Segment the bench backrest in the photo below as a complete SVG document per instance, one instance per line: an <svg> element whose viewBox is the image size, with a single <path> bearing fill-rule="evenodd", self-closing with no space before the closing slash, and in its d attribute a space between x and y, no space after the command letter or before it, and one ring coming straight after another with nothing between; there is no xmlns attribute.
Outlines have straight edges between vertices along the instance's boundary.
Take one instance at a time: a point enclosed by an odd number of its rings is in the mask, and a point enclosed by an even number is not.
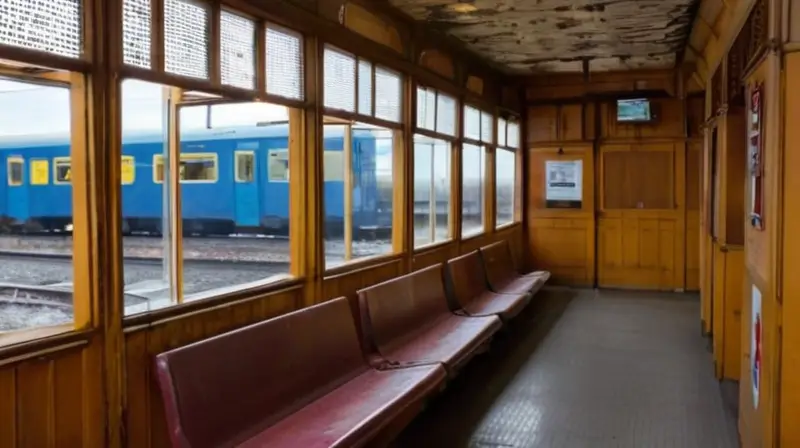
<svg viewBox="0 0 800 448"><path fill-rule="evenodd" d="M441 263L367 288L358 291L359 305L362 315L362 328L368 341L374 341L377 349L387 346L413 333L421 327L445 313L450 314L443 282L443 269Z"/></svg>
<svg viewBox="0 0 800 448"><path fill-rule="evenodd" d="M210 447L226 446L252 436L347 380L367 369L358 341L349 305L346 299L339 298L157 355L156 360L157 373L164 400L173 446Z"/></svg>
<svg viewBox="0 0 800 448"><path fill-rule="evenodd" d="M507 240L502 240L495 243L479 248L485 269L487 278L490 285L495 286L501 285L506 282L513 279L517 273L511 254L510 247Z"/></svg>
<svg viewBox="0 0 800 448"><path fill-rule="evenodd" d="M482 259L477 250L464 255L451 259L447 263L449 285L454 299L461 307L465 306L482 293L488 289L487 281Z"/></svg>

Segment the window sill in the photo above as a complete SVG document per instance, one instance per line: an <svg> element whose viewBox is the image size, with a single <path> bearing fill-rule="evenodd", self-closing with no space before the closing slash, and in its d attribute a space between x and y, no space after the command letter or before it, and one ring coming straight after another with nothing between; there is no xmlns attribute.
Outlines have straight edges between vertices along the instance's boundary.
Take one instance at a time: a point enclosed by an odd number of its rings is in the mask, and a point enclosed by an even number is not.
<svg viewBox="0 0 800 448"><path fill-rule="evenodd" d="M133 332L148 327L183 318L189 315L201 313L242 303L261 299L267 296L277 295L294 289L302 287L303 277L288 277L281 275L249 283L241 284L226 288L220 288L206 291L187 297L187 300L180 304L171 304L161 308L125 316L123 324L125 332Z"/></svg>
<svg viewBox="0 0 800 448"><path fill-rule="evenodd" d="M506 223L497 226L495 229L496 233L498 231L502 231L516 226L521 223L518 221L514 221Z"/></svg>
<svg viewBox="0 0 800 448"><path fill-rule="evenodd" d="M461 240L461 242L466 242L477 239L478 238L486 235L487 234L485 230L483 230L477 233L471 233L466 235L462 235Z"/></svg>
<svg viewBox="0 0 800 448"><path fill-rule="evenodd" d="M14 331L0 332L0 365L15 363L31 358L44 356L44 354L56 352L88 344L89 337L93 330L81 331L76 331L73 323L60 325L35 328Z"/></svg>
<svg viewBox="0 0 800 448"><path fill-rule="evenodd" d="M334 279L343 276L389 264L399 261L403 254L392 253L392 254L378 255L355 260L327 269L322 277L324 281Z"/></svg>
<svg viewBox="0 0 800 448"><path fill-rule="evenodd" d="M446 246L454 242L453 238L443 241L437 241L432 243L428 243L415 248L414 249L414 255L422 254L436 250Z"/></svg>

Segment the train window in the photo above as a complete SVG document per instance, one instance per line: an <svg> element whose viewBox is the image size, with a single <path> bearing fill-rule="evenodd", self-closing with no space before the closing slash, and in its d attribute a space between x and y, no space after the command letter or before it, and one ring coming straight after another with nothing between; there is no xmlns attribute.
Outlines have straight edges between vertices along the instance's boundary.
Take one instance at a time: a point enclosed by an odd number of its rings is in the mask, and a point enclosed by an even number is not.
<svg viewBox="0 0 800 448"><path fill-rule="evenodd" d="M217 155L213 153L186 153L180 155L180 177L181 183L212 183L217 182L218 176ZM164 177L164 168L163 155L155 154L153 163L154 171L153 177L155 183L163 183Z"/></svg>
<svg viewBox="0 0 800 448"><path fill-rule="evenodd" d="M254 181L255 159L255 154L251 151L237 151L235 154L235 166L236 182L245 183L252 182Z"/></svg>
<svg viewBox="0 0 800 448"><path fill-rule="evenodd" d="M8 186L19 186L23 184L23 178L24 160L20 157L9 157L7 160L7 170Z"/></svg>
<svg viewBox="0 0 800 448"><path fill-rule="evenodd" d="M163 183L164 179L164 167L163 156L158 154L153 156L153 179L154 183Z"/></svg>
<svg viewBox="0 0 800 448"><path fill-rule="evenodd" d="M30 161L30 185L49 185L49 161L41 159L35 159Z"/></svg>
<svg viewBox="0 0 800 448"><path fill-rule="evenodd" d="M186 153L180 155L180 178L182 183L199 182L217 182L217 155L212 153L207 154L203 153Z"/></svg>
<svg viewBox="0 0 800 448"><path fill-rule="evenodd" d="M289 178L289 159L288 150L284 149L273 149L269 151L268 160L269 182L288 182Z"/></svg>
<svg viewBox="0 0 800 448"><path fill-rule="evenodd" d="M324 150L324 181L342 181L344 178L344 164L343 151L339 150Z"/></svg>
<svg viewBox="0 0 800 448"><path fill-rule="evenodd" d="M70 157L58 157L53 159L54 173L54 184L71 184L71 172Z"/></svg>
<svg viewBox="0 0 800 448"><path fill-rule="evenodd" d="M135 158L132 156L122 156L121 171L121 183L125 185L129 185L134 183L135 179Z"/></svg>

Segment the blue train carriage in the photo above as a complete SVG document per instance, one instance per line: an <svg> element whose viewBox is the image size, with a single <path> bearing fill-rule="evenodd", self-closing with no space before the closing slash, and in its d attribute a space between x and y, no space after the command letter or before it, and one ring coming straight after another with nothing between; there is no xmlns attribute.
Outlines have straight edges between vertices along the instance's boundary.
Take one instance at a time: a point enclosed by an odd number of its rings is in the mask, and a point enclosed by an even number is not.
<svg viewBox="0 0 800 448"><path fill-rule="evenodd" d="M288 234L289 206L288 126L284 124L260 127L205 129L182 133L180 169L184 231L189 234L226 234L249 231L275 235ZM71 223L71 173L68 136L17 137L2 139L0 145L7 167L0 191L0 224L12 230L49 232L69 230ZM129 232L161 234L164 211L164 143L161 134L150 132L129 132L124 136L121 176L123 200L123 231ZM353 139L354 163L354 227L360 229L379 228L375 187L375 139L370 131L356 131ZM329 231L342 230L344 197L343 170L326 172L325 187L326 222L332 227ZM326 159L341 160L343 137L339 135L325 135Z"/></svg>
<svg viewBox="0 0 800 448"><path fill-rule="evenodd" d="M391 181L392 141L390 131L352 127L352 134L352 215L352 234L354 239L364 239L385 238L391 234L392 218L392 199L393 185ZM326 126L324 132L324 199L326 236L330 238L342 237L344 224L344 176L346 172L342 149L344 143L343 126Z"/></svg>
<svg viewBox="0 0 800 448"><path fill-rule="evenodd" d="M39 136L8 136L0 139L0 152L5 165L0 182L0 231L22 233L68 231L72 220L71 189L62 187L69 186L71 172L69 168L69 141L67 135L41 135Z"/></svg>

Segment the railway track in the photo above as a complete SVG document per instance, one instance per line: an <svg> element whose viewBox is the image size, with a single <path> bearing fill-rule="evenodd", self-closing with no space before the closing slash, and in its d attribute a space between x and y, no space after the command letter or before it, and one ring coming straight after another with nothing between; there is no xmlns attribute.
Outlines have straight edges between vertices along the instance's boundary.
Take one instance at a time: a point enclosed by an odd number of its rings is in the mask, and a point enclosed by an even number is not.
<svg viewBox="0 0 800 448"><path fill-rule="evenodd" d="M188 265L194 266L228 268L247 268L262 269L266 267L281 267L288 266L289 263L284 261L266 260L252 260L218 259L210 258L206 259L192 258L187 258L183 260L184 268ZM4 259L20 261L28 260L41 262L46 261L69 263L72 261L72 256L68 254L56 253L38 253L23 251L18 251L0 250L0 260ZM123 262L127 265L131 264L145 266L161 266L164 260L162 258L144 257L124 257Z"/></svg>

